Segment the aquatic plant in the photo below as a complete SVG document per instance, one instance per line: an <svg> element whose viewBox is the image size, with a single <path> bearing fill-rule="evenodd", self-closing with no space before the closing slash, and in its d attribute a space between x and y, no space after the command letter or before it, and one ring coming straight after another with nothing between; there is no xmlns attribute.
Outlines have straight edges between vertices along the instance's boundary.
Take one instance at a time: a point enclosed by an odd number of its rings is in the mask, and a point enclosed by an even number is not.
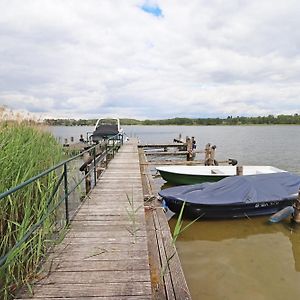
<svg viewBox="0 0 300 300"><path fill-rule="evenodd" d="M0 266L0 299L9 299L20 285L27 284L32 279L47 248L47 242L51 237L55 229L55 216L52 214L45 218L45 214L55 206L58 198L54 197L51 203L47 201L51 196L55 185L60 174L53 172L35 181L27 186L0 200L0 257L3 257L6 253L10 253ZM16 186L46 170L59 162L63 159L63 154L62 147L58 144L53 136L32 122L16 121L5 121L1 120L0 127L0 194ZM44 218L43 224L22 244L11 252L9 252L17 242L23 239L30 228L42 220Z"/></svg>
<svg viewBox="0 0 300 300"><path fill-rule="evenodd" d="M183 227L183 216L185 204L185 202L182 203L181 209L176 222L172 237L172 244L175 245L175 243L178 237L187 229L195 222L200 219L203 215L201 215L196 218ZM161 273L161 277L162 279L165 275L169 266L169 263L175 255L176 254L176 250L174 250L171 254L166 257L166 263L162 266Z"/></svg>
<svg viewBox="0 0 300 300"><path fill-rule="evenodd" d="M130 222L130 226L126 227L127 231L132 235L133 239L133 243L136 243L136 235L137 233L140 229L138 225L137 224L137 214L139 210L144 206L142 205L135 207L135 205L133 196L133 192L131 197L126 193L127 200L129 205L129 208L126 207L126 210L128 218Z"/></svg>

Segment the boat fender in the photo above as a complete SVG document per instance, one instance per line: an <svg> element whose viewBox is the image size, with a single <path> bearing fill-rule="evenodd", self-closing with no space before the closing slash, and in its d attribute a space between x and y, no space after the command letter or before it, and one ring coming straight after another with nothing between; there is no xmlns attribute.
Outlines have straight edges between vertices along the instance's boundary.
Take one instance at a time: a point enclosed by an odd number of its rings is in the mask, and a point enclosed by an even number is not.
<svg viewBox="0 0 300 300"><path fill-rule="evenodd" d="M166 213L168 211L168 207L165 200L163 198L162 203L163 211Z"/></svg>
<svg viewBox="0 0 300 300"><path fill-rule="evenodd" d="M277 223L287 218L292 216L294 212L294 207L292 206L287 206L274 214L269 218L269 222L272 223Z"/></svg>

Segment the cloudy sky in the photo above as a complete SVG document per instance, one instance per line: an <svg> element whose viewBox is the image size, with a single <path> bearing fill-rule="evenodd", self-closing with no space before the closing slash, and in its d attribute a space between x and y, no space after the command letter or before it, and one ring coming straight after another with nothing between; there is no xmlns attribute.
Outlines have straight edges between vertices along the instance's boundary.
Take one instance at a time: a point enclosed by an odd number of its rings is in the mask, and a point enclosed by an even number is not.
<svg viewBox="0 0 300 300"><path fill-rule="evenodd" d="M15 110L25 110L43 117L95 118L105 116L112 116L154 119L176 117L225 117L229 115L250 116L300 113L300 0L294 0L161 0L155 1L133 0L0 0L0 104Z"/></svg>

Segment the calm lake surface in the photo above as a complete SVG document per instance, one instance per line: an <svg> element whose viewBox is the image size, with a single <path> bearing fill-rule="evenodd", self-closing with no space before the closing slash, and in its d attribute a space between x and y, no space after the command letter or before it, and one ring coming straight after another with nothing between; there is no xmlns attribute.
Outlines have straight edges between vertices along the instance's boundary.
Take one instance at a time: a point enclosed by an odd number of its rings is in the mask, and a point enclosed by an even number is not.
<svg viewBox="0 0 300 300"><path fill-rule="evenodd" d="M195 223L178 238L176 245L193 299L226 299L230 300L241 299L295 299L300 297L300 225L292 226L288 220L279 224L268 224L268 216L259 218L219 221L206 221L202 220ZM171 142L181 133L183 138L187 136L194 136L197 142L197 149L203 149L208 142L217 145L216 160L224 160L230 158L237 159L240 165L272 165L300 175L300 126L124 126L125 133L130 137L138 137L142 143L158 143ZM54 127L50 129L56 137L67 138L73 137L78 141L80 134L86 135L86 131L92 131L94 127ZM169 223L172 230L175 225L176 219L172 218ZM157 179L157 185L163 185L164 181ZM204 154L198 154L200 160Z"/></svg>

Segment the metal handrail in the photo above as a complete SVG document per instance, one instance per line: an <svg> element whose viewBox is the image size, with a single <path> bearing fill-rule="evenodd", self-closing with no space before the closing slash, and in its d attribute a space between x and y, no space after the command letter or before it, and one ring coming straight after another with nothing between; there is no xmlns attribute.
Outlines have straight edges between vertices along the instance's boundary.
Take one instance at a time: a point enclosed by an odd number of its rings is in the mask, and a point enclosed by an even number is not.
<svg viewBox="0 0 300 300"><path fill-rule="evenodd" d="M111 151L114 158L115 150L123 144L123 134L118 134L114 136L109 138L105 141L104 145L106 145L105 151L96 158L96 150L97 144L82 152L48 169L18 185L0 194L0 201L4 201L4 199L12 194L43 177L60 168L63 167L63 171L54 187L50 197L48 198L47 203L47 209L50 205L63 182L64 188L64 194L61 198L56 205L46 212L37 223L33 224L24 235L21 240L17 241L13 247L4 255L0 259L0 267L4 265L8 258L10 254L18 248L29 239L29 238L60 205L65 201L65 214L66 224L69 224L70 220L69 211L69 196L91 173L93 170L94 180L94 186L96 186L97 178L97 173L96 166L106 158L106 166L107 164L107 157ZM68 171L67 164L82 156L82 155L92 151L93 159L90 165L92 168L86 172L84 177L70 190L68 184ZM111 139L113 141L113 145L110 150L109 142ZM118 140L120 143L115 144L115 140Z"/></svg>

